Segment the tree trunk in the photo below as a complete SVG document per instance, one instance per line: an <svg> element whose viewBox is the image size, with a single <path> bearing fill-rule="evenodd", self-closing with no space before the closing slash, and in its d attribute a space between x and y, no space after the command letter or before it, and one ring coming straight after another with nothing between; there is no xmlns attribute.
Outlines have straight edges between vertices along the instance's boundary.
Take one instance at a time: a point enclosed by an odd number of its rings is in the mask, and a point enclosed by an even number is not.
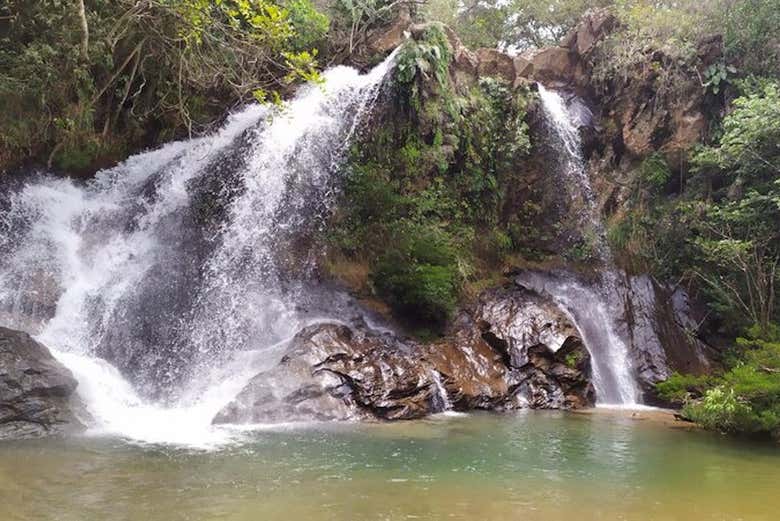
<svg viewBox="0 0 780 521"><path fill-rule="evenodd" d="M82 32L81 43L81 53L82 57L85 61L88 59L89 43L89 31L84 0L78 0L78 13Z"/></svg>

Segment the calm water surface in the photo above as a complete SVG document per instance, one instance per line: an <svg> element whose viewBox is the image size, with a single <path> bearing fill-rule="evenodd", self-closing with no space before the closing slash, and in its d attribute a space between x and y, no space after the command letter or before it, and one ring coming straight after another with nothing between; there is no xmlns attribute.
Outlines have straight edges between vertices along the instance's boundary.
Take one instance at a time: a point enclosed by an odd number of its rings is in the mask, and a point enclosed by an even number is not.
<svg viewBox="0 0 780 521"><path fill-rule="evenodd" d="M209 451L160 446L137 446L116 439L84 438L0 444L0 517L1 521L32 520L136 520L149 521L204 520L456 520L772 520L780 520L780 449L767 445L738 442L705 432L674 429L652 422L602 414L586 415L546 412L530 412L511 415L473 415L385 425L337 425L255 432L246 442Z"/></svg>

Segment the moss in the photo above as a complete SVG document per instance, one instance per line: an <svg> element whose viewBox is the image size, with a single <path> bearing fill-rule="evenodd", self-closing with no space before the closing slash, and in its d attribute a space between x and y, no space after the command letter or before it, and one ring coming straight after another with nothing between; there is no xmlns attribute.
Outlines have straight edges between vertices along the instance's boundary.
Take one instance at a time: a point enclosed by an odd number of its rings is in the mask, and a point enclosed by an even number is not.
<svg viewBox="0 0 780 521"><path fill-rule="evenodd" d="M566 366L573 369L577 367L582 360L583 356L581 352L572 351L565 356L564 362Z"/></svg>

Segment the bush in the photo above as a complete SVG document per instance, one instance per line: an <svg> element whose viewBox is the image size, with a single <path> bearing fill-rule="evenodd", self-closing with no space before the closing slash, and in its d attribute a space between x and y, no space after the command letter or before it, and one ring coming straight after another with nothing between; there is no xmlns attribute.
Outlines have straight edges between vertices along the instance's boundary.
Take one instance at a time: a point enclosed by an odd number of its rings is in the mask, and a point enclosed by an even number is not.
<svg viewBox="0 0 780 521"><path fill-rule="evenodd" d="M674 373L666 380L655 385L658 396L669 403L682 404L688 402L692 398L698 398L702 397L711 383L712 378L708 375L685 375L678 373Z"/></svg>
<svg viewBox="0 0 780 521"><path fill-rule="evenodd" d="M659 395L671 401L684 403L682 415L706 428L723 432L745 434L780 434L780 343L775 335L768 340L741 338L737 340L737 356L729 370L720 376L700 377L675 374L665 382L656 385ZM773 324L775 334L777 326Z"/></svg>
<svg viewBox="0 0 780 521"><path fill-rule="evenodd" d="M684 416L708 429L729 433L750 432L755 432L755 416L750 406L742 402L733 389L719 386L707 391L702 400L686 404L682 412Z"/></svg>
<svg viewBox="0 0 780 521"><path fill-rule="evenodd" d="M378 294L386 299L400 316L413 323L432 323L439 327L448 319L456 304L459 287L456 259L449 237L444 233L436 229L415 226L403 232L403 236L397 239L396 245L390 245L390 250L378 259L371 275L372 281Z"/></svg>

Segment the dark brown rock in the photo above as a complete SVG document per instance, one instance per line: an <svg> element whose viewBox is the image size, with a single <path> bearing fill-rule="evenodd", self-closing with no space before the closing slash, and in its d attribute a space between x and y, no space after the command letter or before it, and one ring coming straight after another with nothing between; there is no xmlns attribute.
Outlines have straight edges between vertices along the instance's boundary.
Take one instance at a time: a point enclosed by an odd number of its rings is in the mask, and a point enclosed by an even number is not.
<svg viewBox="0 0 780 521"><path fill-rule="evenodd" d="M0 439L17 438L32 438L83 430L83 424L78 420L74 411L80 407L74 394L77 384L70 371L55 359L50 353L47 348L34 340L26 333L0 327Z"/></svg>
<svg viewBox="0 0 780 521"><path fill-rule="evenodd" d="M527 56L522 55L515 57L513 61L515 78L515 87L522 83L530 80L533 76L533 63Z"/></svg>
<svg viewBox="0 0 780 521"><path fill-rule="evenodd" d="M476 51L476 55L478 63L477 71L480 76L489 76L502 79L510 83L514 83L515 79L515 68L513 58L495 49L481 48Z"/></svg>
<svg viewBox="0 0 780 521"><path fill-rule="evenodd" d="M607 9L596 9L586 12L580 21L564 38L560 44L563 47L569 48L581 57L585 57L592 51L596 44L600 40L617 26L618 22L617 18Z"/></svg>
<svg viewBox="0 0 780 521"><path fill-rule="evenodd" d="M402 5L398 8L395 16L388 25L377 28L370 33L367 39L366 45L367 49L370 54L387 54L400 45L406 38L406 34L412 22L411 14L407 6Z"/></svg>
<svg viewBox="0 0 780 521"><path fill-rule="evenodd" d="M528 56L533 65L533 78L543 83L553 82L570 83L573 81L576 64L576 57L568 48L560 47L547 47L534 52Z"/></svg>

